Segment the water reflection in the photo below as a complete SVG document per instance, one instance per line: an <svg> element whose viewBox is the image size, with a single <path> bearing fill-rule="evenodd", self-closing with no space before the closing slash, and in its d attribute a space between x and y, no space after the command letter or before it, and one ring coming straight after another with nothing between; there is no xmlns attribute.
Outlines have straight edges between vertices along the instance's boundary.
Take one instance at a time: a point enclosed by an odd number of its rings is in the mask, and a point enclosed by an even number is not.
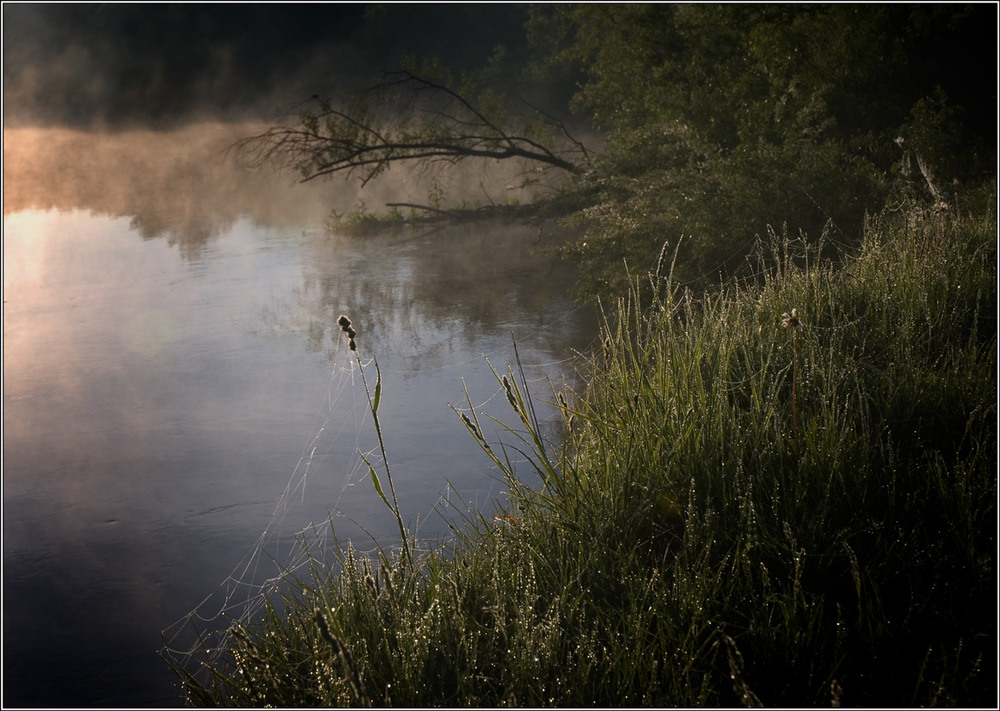
<svg viewBox="0 0 1000 711"><path fill-rule="evenodd" d="M514 333L534 394L545 395L547 380L572 376L572 350L586 348L594 334L593 316L565 296L572 277L566 266L539 254L538 230L507 225L470 225L448 231L408 232L360 240L329 234L321 228L327 206L318 196L330 186L307 186L301 195L283 178L251 176L244 182L179 152L178 135L148 138L168 159L154 168L132 152L134 133L123 143L95 137L94 154L58 170L59 146L86 141L77 134L36 138L34 160L16 132L5 136L5 149L36 182L4 179L4 517L4 701L10 705L175 705L174 681L157 656L161 632L210 594L268 529L257 561L288 556L294 531L332 515L339 534L369 546L368 533L383 544L393 541L394 525L360 467L357 453L373 447L373 435L350 358L334 321L341 312L352 316L365 357L377 356L386 381L381 414L405 517L430 538L448 531L434 513L443 494L485 504L503 488L449 407L464 402L464 380L478 407L504 415L484 354L499 366L512 357L511 338Z"/></svg>
<svg viewBox="0 0 1000 711"><path fill-rule="evenodd" d="M134 230L147 239L164 238L187 259L197 260L208 241L231 229L237 218L248 217L254 224L274 228L321 224L333 209L342 215L356 209L362 199L369 209L381 209L382 203L400 200L424 204L431 189L443 192L451 203L527 198L527 193L505 187L516 180L517 170L494 161L464 165L443 176L431 176L421 172L395 167L361 191L356 185L340 181L300 183L297 175L247 167L230 148L237 140L260 132L264 126L252 124L197 123L174 131L131 130L112 133L30 128L4 129L3 194L4 215L31 210L83 210L112 217L128 217Z"/></svg>
<svg viewBox="0 0 1000 711"><path fill-rule="evenodd" d="M349 308L366 330L361 336L378 352L380 344L390 344L395 356L414 359L408 366L414 370L440 367L448 361L446 354L471 347L486 338L505 352L510 350L511 336L543 350L558 324L546 323L546 318L559 320L584 310L569 300L566 287L573 279L573 268L544 251L552 242L551 238L543 240L532 226L485 223L420 234L405 232L368 241L332 236L306 244L302 295L310 304L308 329L313 346L337 347L337 327L329 317ZM578 342L583 334L561 334L556 343L569 339ZM590 329L571 317L565 326Z"/></svg>
<svg viewBox="0 0 1000 711"><path fill-rule="evenodd" d="M187 259L198 260L207 242L232 228L236 220L244 215L261 225L286 226L320 220L338 200L329 184L297 185L293 176L240 169L226 149L238 138L260 129L253 125L197 124L173 132L133 131L114 133L89 132L60 129L4 129L4 215L31 210L87 210L100 215L129 218L131 227L145 239L164 238Z"/></svg>

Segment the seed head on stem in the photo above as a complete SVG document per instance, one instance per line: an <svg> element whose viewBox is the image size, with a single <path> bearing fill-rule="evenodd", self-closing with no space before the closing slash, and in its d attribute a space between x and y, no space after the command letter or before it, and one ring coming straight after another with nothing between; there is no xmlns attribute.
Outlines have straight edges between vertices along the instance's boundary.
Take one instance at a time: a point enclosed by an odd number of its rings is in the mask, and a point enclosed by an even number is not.
<svg viewBox="0 0 1000 711"><path fill-rule="evenodd" d="M404 553L408 563L412 563L412 550L408 541L407 531L403 522L386 451L378 410L382 389L382 379L377 361L373 356L372 360L376 373L376 380L373 396L358 353L355 339L356 333L349 318L341 314L336 323L347 336L349 349L354 355L360 368L360 375L368 398L371 415L374 424L391 497L391 501L384 494L376 470L365 455L361 455L363 461L368 465L374 486L384 503L392 510L398 525Z"/></svg>
<svg viewBox="0 0 1000 711"><path fill-rule="evenodd" d="M341 329L348 337L348 344L349 348L352 352L357 350L357 346L355 340L356 332L353 328L351 320L345 315L340 315L337 322Z"/></svg>

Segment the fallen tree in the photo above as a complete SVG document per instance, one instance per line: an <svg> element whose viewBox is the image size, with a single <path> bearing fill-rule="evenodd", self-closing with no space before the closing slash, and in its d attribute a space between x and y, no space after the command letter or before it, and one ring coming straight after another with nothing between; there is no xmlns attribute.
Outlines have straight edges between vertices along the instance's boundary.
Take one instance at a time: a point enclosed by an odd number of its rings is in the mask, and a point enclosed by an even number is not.
<svg viewBox="0 0 1000 711"><path fill-rule="evenodd" d="M232 147L255 168L267 164L298 171L303 182L334 174L358 178L363 186L393 165L406 163L420 170L453 165L470 159L521 160L526 172L551 169L570 174L579 173L591 160L585 145L572 136L563 122L523 102L527 112L512 112L508 99L490 90L478 90L471 82L457 89L447 74L431 66L427 75L404 70L385 73L376 85L336 107L329 99L314 96L303 109L261 133L241 140Z"/></svg>

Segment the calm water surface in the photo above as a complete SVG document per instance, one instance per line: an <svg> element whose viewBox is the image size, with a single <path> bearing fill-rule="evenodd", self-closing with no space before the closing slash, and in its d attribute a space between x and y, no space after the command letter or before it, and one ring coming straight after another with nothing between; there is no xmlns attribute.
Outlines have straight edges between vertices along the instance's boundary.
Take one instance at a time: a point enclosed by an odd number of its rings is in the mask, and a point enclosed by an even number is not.
<svg viewBox="0 0 1000 711"><path fill-rule="evenodd" d="M206 618L216 616L234 581L254 583L275 571L267 556L285 559L293 552L296 531L332 518L338 537L354 539L362 549L395 542L394 521L372 490L358 454L376 446L357 367L335 322L341 312L353 319L363 359L376 355L384 378L382 421L404 518L429 539L447 535L446 512L502 496L503 486L448 404L465 405L465 386L478 409L510 419L484 356L500 369L513 359L512 332L534 394L548 398L549 385L574 379L573 352L588 348L597 331L592 314L566 296L573 277L567 266L535 254L542 243L537 228L483 224L354 240L322 230L323 199L276 208L299 188L280 183L267 187L194 172L175 137L163 137L173 161L150 178L142 160L110 143L78 178L45 179L44 159L5 172L4 241L3 535L4 706L174 706L181 703L173 677L157 654L165 631L197 607ZM5 162L31 139L5 134ZM557 415L542 406L547 431L558 437Z"/></svg>

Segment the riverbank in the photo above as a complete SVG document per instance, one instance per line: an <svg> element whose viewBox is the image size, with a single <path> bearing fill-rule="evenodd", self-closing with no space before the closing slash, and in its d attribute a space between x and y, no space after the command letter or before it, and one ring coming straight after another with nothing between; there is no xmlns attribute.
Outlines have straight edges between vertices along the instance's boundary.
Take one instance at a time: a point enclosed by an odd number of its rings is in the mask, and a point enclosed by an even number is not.
<svg viewBox="0 0 1000 711"><path fill-rule="evenodd" d="M980 212L888 211L868 221L861 252L835 265L816 259L823 245L775 236L759 246L756 278L700 296L671 283L668 257L651 281L653 303L606 305L602 348L589 365L587 392L561 396L568 437L557 449L540 435L517 363L497 377L513 413L500 443L489 439L496 427L469 407L458 407L459 419L506 478L510 497L501 516L470 515L455 526L455 540L431 550L409 539L411 548L364 559L349 546L330 564L317 560L310 579L289 581L287 595L269 599L262 618L234 625L223 649L198 672L173 659L192 703L249 706L397 705L826 706L992 705L996 699L996 191Z"/></svg>

